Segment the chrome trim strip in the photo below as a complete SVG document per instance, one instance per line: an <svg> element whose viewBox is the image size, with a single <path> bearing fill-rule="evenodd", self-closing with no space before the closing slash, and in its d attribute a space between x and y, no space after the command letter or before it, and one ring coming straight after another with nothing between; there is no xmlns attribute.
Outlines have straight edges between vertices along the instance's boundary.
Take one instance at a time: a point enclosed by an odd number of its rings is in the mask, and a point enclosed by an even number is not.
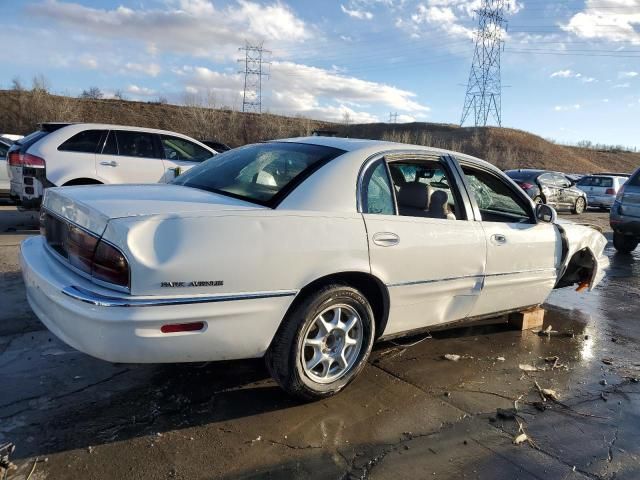
<svg viewBox="0 0 640 480"><path fill-rule="evenodd" d="M62 293L76 300L93 305L103 307L145 307L158 306L181 305L203 303L210 303L232 301L271 298L293 296L297 294L296 290L245 293L229 295L208 295L189 297L175 297L171 298L161 297L114 297L102 295L77 286L69 286L62 289Z"/></svg>
<svg viewBox="0 0 640 480"><path fill-rule="evenodd" d="M528 273L557 272L556 268L546 268L542 269L536 269L502 273L469 275L463 276L441 278L441 279L422 280L416 281L399 282L391 284L386 284L387 287L409 286L413 285L426 284L441 282L452 281L462 279L490 277L495 277Z"/></svg>

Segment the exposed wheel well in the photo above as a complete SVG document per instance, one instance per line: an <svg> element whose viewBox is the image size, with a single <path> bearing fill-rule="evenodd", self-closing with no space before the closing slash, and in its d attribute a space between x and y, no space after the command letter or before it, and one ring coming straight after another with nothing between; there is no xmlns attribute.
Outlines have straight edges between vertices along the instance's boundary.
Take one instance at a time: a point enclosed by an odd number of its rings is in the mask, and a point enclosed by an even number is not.
<svg viewBox="0 0 640 480"><path fill-rule="evenodd" d="M376 338L381 336L386 326L389 310L389 297L387 288L379 279L370 274L362 272L342 272L325 276L315 280L302 288L289 308L287 314L294 309L299 302L325 285L340 283L350 286L359 290L368 300L374 313L376 326Z"/></svg>
<svg viewBox="0 0 640 480"><path fill-rule="evenodd" d="M573 255L570 260L564 273L557 283L555 288L561 288L578 284L578 286L586 282L590 283L596 268L597 262L593 254L589 248L584 248Z"/></svg>
<svg viewBox="0 0 640 480"><path fill-rule="evenodd" d="M74 179L67 182L62 185L63 186L67 186L88 185L94 185L101 184L103 183L99 181L94 179L88 178L77 178L79 179Z"/></svg>

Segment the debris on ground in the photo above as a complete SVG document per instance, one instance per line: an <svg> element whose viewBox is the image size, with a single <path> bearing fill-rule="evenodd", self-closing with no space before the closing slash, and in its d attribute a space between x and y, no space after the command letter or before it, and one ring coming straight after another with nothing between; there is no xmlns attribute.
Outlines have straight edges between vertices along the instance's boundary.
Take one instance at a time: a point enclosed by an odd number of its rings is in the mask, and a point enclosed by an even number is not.
<svg viewBox="0 0 640 480"><path fill-rule="evenodd" d="M606 386L607 384L607 383L606 379L601 379L599 383L600 383L600 385Z"/></svg>
<svg viewBox="0 0 640 480"><path fill-rule="evenodd" d="M499 361L503 362L505 361L505 357L499 356L501 357L497 357L496 360Z"/></svg>
<svg viewBox="0 0 640 480"><path fill-rule="evenodd" d="M613 363L613 359L611 358L604 358L601 360L603 364L608 365L612 365Z"/></svg>
<svg viewBox="0 0 640 480"><path fill-rule="evenodd" d="M498 419L499 418L508 420L512 420L515 419L517 415L517 411L516 408L502 409L504 408L497 408L496 414Z"/></svg>
<svg viewBox="0 0 640 480"><path fill-rule="evenodd" d="M528 436L524 433L520 433L514 438L513 443L516 445L518 445L527 441L528 440Z"/></svg>
<svg viewBox="0 0 640 480"><path fill-rule="evenodd" d="M519 364L519 369L524 371L527 372L534 372L542 370L540 369L539 368L529 364Z"/></svg>
<svg viewBox="0 0 640 480"><path fill-rule="evenodd" d="M559 398L555 390L549 389L545 389L541 388L537 381L534 383L543 402L546 402L547 400L558 401Z"/></svg>
<svg viewBox="0 0 640 480"><path fill-rule="evenodd" d="M445 354L441 357L446 360L458 362L462 357L460 355L452 354Z"/></svg>
<svg viewBox="0 0 640 480"><path fill-rule="evenodd" d="M550 324L546 329L535 332L538 336L557 337L569 337L573 338L575 335L573 331L559 331L553 330L553 328Z"/></svg>
<svg viewBox="0 0 640 480"><path fill-rule="evenodd" d="M518 423L519 428L518 433L513 440L513 444L519 445L525 442L529 443L530 446L537 449L538 447L525 430L523 425L520 421L516 419Z"/></svg>
<svg viewBox="0 0 640 480"><path fill-rule="evenodd" d="M0 444L0 478L5 478L8 476L8 472L17 469L17 466L10 461L10 455L15 451L15 445L10 442Z"/></svg>

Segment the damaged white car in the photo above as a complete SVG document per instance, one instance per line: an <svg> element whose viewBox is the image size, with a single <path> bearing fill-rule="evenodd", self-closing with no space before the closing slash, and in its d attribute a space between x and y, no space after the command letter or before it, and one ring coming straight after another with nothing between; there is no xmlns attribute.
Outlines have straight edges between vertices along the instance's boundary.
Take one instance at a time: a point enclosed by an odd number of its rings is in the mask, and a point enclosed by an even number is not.
<svg viewBox="0 0 640 480"><path fill-rule="evenodd" d="M602 276L606 240L599 232L584 226L557 223L553 208L535 204L502 172L482 160L449 151L376 141L314 137L261 143L226 152L193 168L169 185L125 185L53 188L46 191L41 217L42 235L25 240L21 248L22 268L30 306L46 326L66 343L88 354L111 362L189 362L264 357L272 375L287 392L308 399L325 397L341 390L363 369L375 341L531 307L543 303L554 287L593 288Z"/></svg>

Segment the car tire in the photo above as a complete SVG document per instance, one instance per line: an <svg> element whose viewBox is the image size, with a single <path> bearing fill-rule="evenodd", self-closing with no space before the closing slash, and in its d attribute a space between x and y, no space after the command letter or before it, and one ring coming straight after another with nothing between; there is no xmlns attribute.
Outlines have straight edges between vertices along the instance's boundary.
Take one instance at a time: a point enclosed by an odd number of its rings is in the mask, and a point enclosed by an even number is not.
<svg viewBox="0 0 640 480"><path fill-rule="evenodd" d="M572 209L572 213L575 214L580 214L584 212L586 208L586 200L582 197L578 197L580 198L577 198L575 203Z"/></svg>
<svg viewBox="0 0 640 480"><path fill-rule="evenodd" d="M349 384L365 366L373 345L375 336L375 321L372 309L367 299L357 290L346 285L335 284L324 287L299 301L285 317L268 350L264 360L271 375L282 388L291 395L307 401L325 398L337 393ZM318 359L323 359L314 366Z"/></svg>
<svg viewBox="0 0 640 480"><path fill-rule="evenodd" d="M533 202L536 204L544 204L544 201L542 197L538 195L533 198Z"/></svg>
<svg viewBox="0 0 640 480"><path fill-rule="evenodd" d="M639 240L635 237L614 232L613 237L613 243L615 248L618 252L627 254L635 250L639 243Z"/></svg>

